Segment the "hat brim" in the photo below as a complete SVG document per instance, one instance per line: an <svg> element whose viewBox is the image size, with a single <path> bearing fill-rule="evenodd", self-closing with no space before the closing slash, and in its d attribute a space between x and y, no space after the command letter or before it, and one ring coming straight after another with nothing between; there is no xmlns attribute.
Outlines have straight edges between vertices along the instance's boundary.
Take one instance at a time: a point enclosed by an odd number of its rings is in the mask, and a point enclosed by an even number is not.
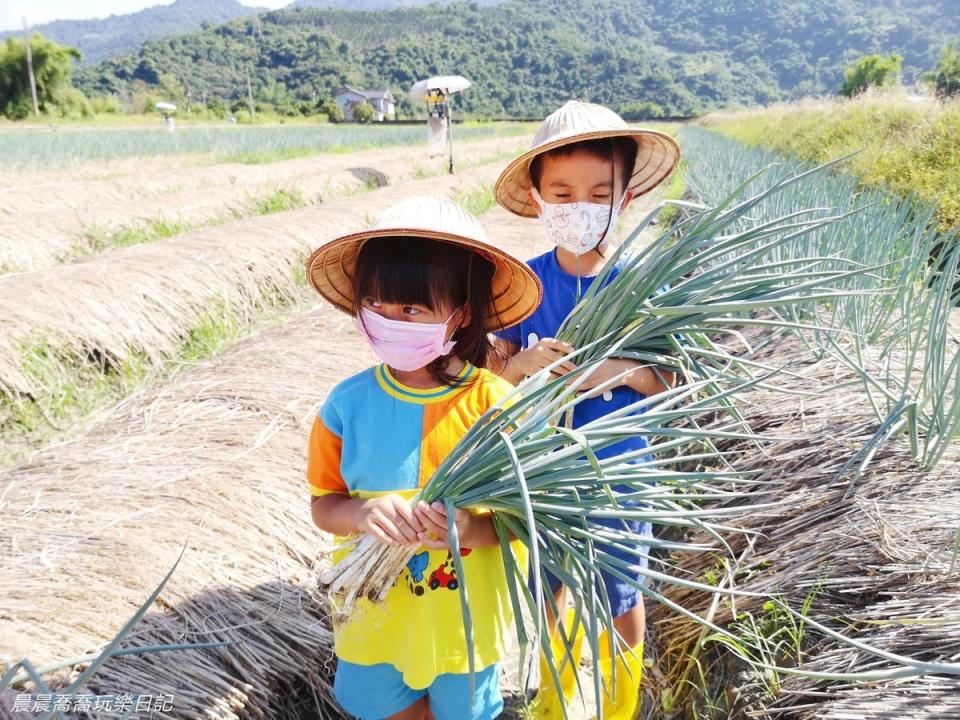
<svg viewBox="0 0 960 720"><path fill-rule="evenodd" d="M637 128L626 128L583 132L575 132L560 136L525 153L511 162L501 174L494 187L494 194L499 204L513 213L526 217L538 217L537 209L531 204L528 193L530 186L530 165L537 156L554 149L573 143L602 138L629 137L637 143L637 155L630 181L626 189L632 191L635 196L647 193L663 182L678 164L681 154L680 147L674 138L662 132Z"/></svg>
<svg viewBox="0 0 960 720"><path fill-rule="evenodd" d="M528 265L499 249L469 237L448 233L411 228L380 228L350 234L330 241L313 252L306 263L307 276L311 284L323 297L340 310L352 315L354 311L354 279L357 257L364 242L376 237L417 237L455 244L477 253L494 265L492 284L493 307L484 322L487 331L494 331L515 325L532 315L542 300L542 285Z"/></svg>

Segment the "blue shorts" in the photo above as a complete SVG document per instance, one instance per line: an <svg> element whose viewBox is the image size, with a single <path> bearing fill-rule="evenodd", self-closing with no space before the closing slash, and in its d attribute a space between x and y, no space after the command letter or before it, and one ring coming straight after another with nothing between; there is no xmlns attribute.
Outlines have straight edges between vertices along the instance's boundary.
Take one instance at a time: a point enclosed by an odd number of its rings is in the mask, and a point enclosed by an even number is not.
<svg viewBox="0 0 960 720"><path fill-rule="evenodd" d="M619 566L619 572L633 579L637 583L646 583L645 571L648 567L649 546L641 540L652 537L652 524L648 521L626 520L611 518L594 520L597 524L619 528L627 527L637 538L637 545L629 551L616 546L603 543L595 543L596 550L622 560L628 567ZM642 595L637 586L602 570L601 577L610 605L613 617L619 617L642 603ZM563 585L560 579L548 571L545 571L547 582L554 596ZM532 572L528 584L532 591ZM597 582L596 590L598 595L602 592Z"/></svg>
<svg viewBox="0 0 960 720"><path fill-rule="evenodd" d="M347 713L363 720L382 720L407 708L423 697L428 696L430 708L436 720L492 720L502 713L504 703L499 688L499 664L494 664L476 672L473 713L464 709L469 707L469 674L448 673L437 676L431 685L422 689L413 689L404 683L402 674L390 664L361 665L338 660L333 689L336 700Z"/></svg>

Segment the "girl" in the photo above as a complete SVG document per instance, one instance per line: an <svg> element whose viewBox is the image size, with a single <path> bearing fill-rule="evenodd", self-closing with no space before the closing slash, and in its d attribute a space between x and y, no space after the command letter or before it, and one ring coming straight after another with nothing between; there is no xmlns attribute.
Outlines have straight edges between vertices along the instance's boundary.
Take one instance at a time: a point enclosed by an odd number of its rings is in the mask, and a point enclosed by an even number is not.
<svg viewBox="0 0 960 720"><path fill-rule="evenodd" d="M477 675L473 706L469 700L469 665L454 563L445 541L448 521L441 504L410 506L408 500L426 481L471 425L512 387L484 368L493 353L488 333L521 321L534 311L542 296L539 282L526 265L490 245L477 219L447 199L428 197L411 199L388 209L374 228L334 240L316 251L307 262L308 276L316 289L337 308L350 312L381 363L336 385L323 405L311 431L307 467L313 520L319 528L341 537L367 532L383 542L420 546L381 605L360 600L345 625L335 628L336 673L333 693L346 712L361 718L489 719L502 711L498 664L505 652L512 619L502 558L490 516L459 509L455 516L465 571L469 578Z"/></svg>

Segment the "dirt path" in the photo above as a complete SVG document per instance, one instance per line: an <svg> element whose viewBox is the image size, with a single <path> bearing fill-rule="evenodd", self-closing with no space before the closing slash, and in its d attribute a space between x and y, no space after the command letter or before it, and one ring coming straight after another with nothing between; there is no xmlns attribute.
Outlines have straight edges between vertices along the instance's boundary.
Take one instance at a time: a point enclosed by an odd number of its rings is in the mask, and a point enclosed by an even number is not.
<svg viewBox="0 0 960 720"><path fill-rule="evenodd" d="M353 167L378 169L388 173L390 164L420 165L438 173L445 169L445 158L427 158L424 145L373 148L348 152L319 152L307 157L263 163L215 162L204 156L158 156L85 163L68 169L17 172L17 181L0 189L0 215L48 210L51 205L67 205L98 200L136 199L205 188L253 186L266 182L281 181L316 173ZM472 163L478 154L497 152L506 144L530 142L528 137L514 136L461 141L457 143L458 156Z"/></svg>
<svg viewBox="0 0 960 720"><path fill-rule="evenodd" d="M78 255L88 254L100 243L109 243L110 235L122 229L150 228L160 222L170 228L204 225L259 213L258 205L283 192L296 203L313 204L379 187L445 174L445 159L427 157L424 148L403 146L344 154L327 154L261 165L226 164L180 168L169 168L169 160L144 159L139 167L128 168L129 162L117 163L122 170L107 170L107 177L69 177L67 171L39 180L26 176L0 191L0 271L31 271L53 266ZM465 170L516 153L529 142L525 136L466 141L457 145L459 168Z"/></svg>

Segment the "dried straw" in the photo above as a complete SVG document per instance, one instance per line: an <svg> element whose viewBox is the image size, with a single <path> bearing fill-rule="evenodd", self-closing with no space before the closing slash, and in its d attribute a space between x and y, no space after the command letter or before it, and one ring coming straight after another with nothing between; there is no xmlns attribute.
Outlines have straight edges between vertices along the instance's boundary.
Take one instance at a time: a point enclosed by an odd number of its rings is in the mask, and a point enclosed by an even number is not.
<svg viewBox="0 0 960 720"><path fill-rule="evenodd" d="M960 596L953 551L960 527L960 444L954 442L935 469L923 470L911 460L909 441L901 436L882 445L863 475L841 474L850 458L874 436L878 422L858 385L798 402L772 402L760 392L745 396L744 418L755 431L792 438L768 447L773 464L753 447L738 443L730 447L732 464L740 471L762 470L765 485L739 504L780 501L777 511L745 513L738 524L758 533L750 544L737 535L733 549L741 564L731 572L737 589L781 595L791 607L799 609L810 593L815 593L809 616L877 648L923 660L956 661L960 654ZM739 686L735 708L742 716L807 718L956 717L960 680L931 677L887 684L836 686L794 677L782 680L782 693L774 700L740 677L723 678L742 666L715 645L699 658L717 685ZM703 629L659 606L648 609L653 642L658 657L657 686L681 689L680 678L697 679L690 662ZM874 670L884 662L806 628L802 670L835 673ZM780 338L767 344L761 355L795 360L806 381L782 375L783 386L806 390L853 377L829 359L813 359L796 339ZM672 588L664 593L676 602L720 624L730 623L736 613L763 614L754 601L741 598L732 605L725 600L711 610L711 597ZM715 557L686 555L676 560L695 578L717 571Z"/></svg>
<svg viewBox="0 0 960 720"><path fill-rule="evenodd" d="M131 398L79 441L42 451L30 463L0 475L5 519L0 535L0 592L2 653L40 663L75 656L101 646L149 594L187 542L186 554L160 599L161 612L149 614L126 645L241 640L239 644L217 649L119 658L109 661L89 685L92 692L175 693L178 717L275 717L276 704L290 701L295 686L306 687L328 708L331 636L322 610L310 593L330 545L311 523L303 473L305 433L318 402L340 376L363 368L372 359L359 343L340 340L349 331L347 318L325 308L237 344L218 361L195 368L169 383Z"/></svg>

